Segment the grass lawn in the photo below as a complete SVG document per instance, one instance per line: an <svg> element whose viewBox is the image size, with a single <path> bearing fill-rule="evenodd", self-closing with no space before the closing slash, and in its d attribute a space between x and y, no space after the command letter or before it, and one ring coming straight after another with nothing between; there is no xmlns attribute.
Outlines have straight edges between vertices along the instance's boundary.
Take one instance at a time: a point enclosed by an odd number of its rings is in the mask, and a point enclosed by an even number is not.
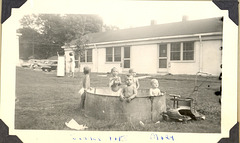
<svg viewBox="0 0 240 143"><path fill-rule="evenodd" d="M16 104L15 113L15 128L20 129L56 130L71 130L64 124L72 119L76 120L80 124L84 124L89 128L85 130L96 131L96 130L105 131L148 131L171 132L182 132L205 133L221 133L221 107L218 101L219 97L215 96L214 92L219 90L220 82L217 77L211 77L206 80L206 77L199 77L198 80L197 85L202 84L197 91L192 94L195 84L195 76L185 75L167 75L163 76L159 75L152 75L152 77L140 79L140 89L146 89L150 88L150 80L153 78L158 78L160 85L160 89L168 93L179 94L183 97L192 96L196 101L196 107L197 111L205 115L207 119L198 121L189 121L185 123L170 121L162 121L158 124L152 123L154 122L146 123L143 127L138 123L123 123L104 121L99 120L89 117L85 117L79 108L80 98L78 92L82 85L81 80L84 74L80 73L76 73L76 78L62 77L56 77L56 71L48 72L36 71L17 67L16 75L16 95L19 100ZM109 79L96 73L91 73L91 87L106 87ZM167 95L167 107L172 107L172 103Z"/></svg>

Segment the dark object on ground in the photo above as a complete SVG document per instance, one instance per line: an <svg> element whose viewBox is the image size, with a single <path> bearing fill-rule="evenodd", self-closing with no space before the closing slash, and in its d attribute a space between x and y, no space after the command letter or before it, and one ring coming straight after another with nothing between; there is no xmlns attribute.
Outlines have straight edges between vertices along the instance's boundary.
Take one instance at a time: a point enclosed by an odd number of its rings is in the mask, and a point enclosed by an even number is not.
<svg viewBox="0 0 240 143"><path fill-rule="evenodd" d="M205 119L205 117L206 116L202 115L195 110L193 104L193 99L191 98L181 98L181 96L179 95L171 94L169 95L173 97L169 100L172 100L173 102L173 107L172 109L168 109L166 113L163 113L163 119L167 121L172 120L183 121L187 121L192 119L195 120Z"/></svg>
<svg viewBox="0 0 240 143"><path fill-rule="evenodd" d="M217 96L221 96L221 91L216 91L215 94Z"/></svg>

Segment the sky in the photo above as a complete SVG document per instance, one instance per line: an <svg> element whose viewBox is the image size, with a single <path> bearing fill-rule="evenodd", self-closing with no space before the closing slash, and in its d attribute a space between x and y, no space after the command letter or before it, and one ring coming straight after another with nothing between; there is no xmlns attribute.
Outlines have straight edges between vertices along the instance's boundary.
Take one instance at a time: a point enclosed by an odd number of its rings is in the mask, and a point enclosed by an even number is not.
<svg viewBox="0 0 240 143"><path fill-rule="evenodd" d="M29 0L18 10L22 15L26 14L37 13L47 13L70 14L96 14L102 17L104 24L109 25L117 26L121 29L134 27L145 26L150 25L151 20L155 20L159 24L164 23L177 22L182 20L182 16L187 15L189 20L217 17L223 16L222 12L213 2L209 1L179 1L181 2L173 1L138 1L116 0L90 0L86 1L80 0L53 0L49 1L41 0Z"/></svg>
<svg viewBox="0 0 240 143"><path fill-rule="evenodd" d="M136 2L138 3L132 1L127 4L122 3L118 4L114 4L109 8L105 11L101 11L100 14L103 18L105 23L108 24L118 25L121 28L134 27L150 25L151 21L152 20L156 20L157 24L173 22L181 21L182 20L182 16L187 15L189 20L190 20L206 18L222 16L222 15L219 9L211 2L197 3L198 4L191 2L161 2L157 1L147 2Z"/></svg>

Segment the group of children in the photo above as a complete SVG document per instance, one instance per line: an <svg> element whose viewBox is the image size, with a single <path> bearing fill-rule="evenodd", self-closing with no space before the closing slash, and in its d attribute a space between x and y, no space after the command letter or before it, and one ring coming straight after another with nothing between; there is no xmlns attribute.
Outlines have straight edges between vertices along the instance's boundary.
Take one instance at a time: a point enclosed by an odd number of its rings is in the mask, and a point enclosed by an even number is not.
<svg viewBox="0 0 240 143"><path fill-rule="evenodd" d="M119 92L119 96L121 101L125 101L129 102L136 97L137 93L138 88L139 90L140 84L138 79L136 76L136 72L132 69L129 70L129 74L126 75L125 86L120 86L122 85L121 80L122 79L118 76L118 72L117 68L113 67L111 71L111 76L109 80L109 87L115 92ZM152 79L151 82L151 86L152 86L149 91L149 96L158 96L163 95L163 94L158 87L159 87L159 84L157 79Z"/></svg>
<svg viewBox="0 0 240 143"><path fill-rule="evenodd" d="M108 85L110 89L114 92L118 92L119 93L120 101L125 101L129 102L134 99L137 95L138 90L140 86L140 84L138 79L136 76L136 72L132 69L129 70L129 74L126 75L125 84L122 83L121 78L118 74L119 73L117 68L115 67L114 66L111 70L111 76L110 76ZM90 68L86 67L84 67L84 71L85 76L83 79L83 89L84 91L82 91L81 101L80 106L81 104L81 108L84 108L84 104L86 95L85 92L91 88L90 85L90 79L89 75L90 71ZM152 79L151 82L151 86L152 86L149 91L149 96L159 96L163 95L163 94L158 87L159 87L159 84L157 79Z"/></svg>
<svg viewBox="0 0 240 143"><path fill-rule="evenodd" d="M118 75L118 71L116 67L115 67L111 69L111 77L109 79L109 86L113 92L118 92L119 94L120 100L122 101L127 100L125 101L129 102L134 98L135 98L137 94L137 90L140 86L138 78L136 76L136 72L132 69L129 70L129 74L126 77L126 81L125 79L126 86L123 86L121 79Z"/></svg>

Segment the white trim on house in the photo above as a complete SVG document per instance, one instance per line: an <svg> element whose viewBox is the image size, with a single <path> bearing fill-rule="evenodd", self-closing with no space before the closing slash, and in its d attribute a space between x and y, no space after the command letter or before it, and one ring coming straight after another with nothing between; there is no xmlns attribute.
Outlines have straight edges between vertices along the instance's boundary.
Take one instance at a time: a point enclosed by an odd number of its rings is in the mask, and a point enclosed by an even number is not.
<svg viewBox="0 0 240 143"><path fill-rule="evenodd" d="M200 46L200 47L199 57L200 55L199 59L200 57L199 64L199 72L202 72L203 66L203 48L202 37L203 36L199 35L199 40L200 44L199 42Z"/></svg>

